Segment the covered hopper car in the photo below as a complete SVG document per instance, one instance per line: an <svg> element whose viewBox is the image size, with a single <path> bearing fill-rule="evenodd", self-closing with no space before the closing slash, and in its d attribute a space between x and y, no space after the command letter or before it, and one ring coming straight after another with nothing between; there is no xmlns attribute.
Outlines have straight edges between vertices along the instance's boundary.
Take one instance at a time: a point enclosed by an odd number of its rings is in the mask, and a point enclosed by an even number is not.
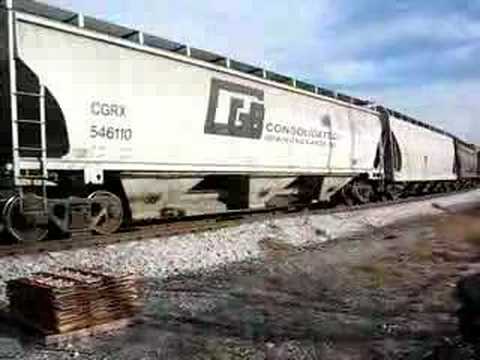
<svg viewBox="0 0 480 360"><path fill-rule="evenodd" d="M191 215L332 201L362 203L418 193L451 190L475 184L478 173L477 149L448 133L389 109L364 100L337 93L218 55L68 11L27 0L1 0L0 5L0 206L3 229L19 242L43 239L49 230L65 233L88 229L103 234L114 233L124 223L139 219Z"/></svg>

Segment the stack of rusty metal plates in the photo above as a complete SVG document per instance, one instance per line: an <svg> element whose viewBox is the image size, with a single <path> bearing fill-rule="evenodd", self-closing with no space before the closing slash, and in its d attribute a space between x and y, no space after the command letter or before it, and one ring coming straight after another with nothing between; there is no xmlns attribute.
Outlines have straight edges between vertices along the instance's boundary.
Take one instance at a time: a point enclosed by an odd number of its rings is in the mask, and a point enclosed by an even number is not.
<svg viewBox="0 0 480 360"><path fill-rule="evenodd" d="M141 294L139 282L130 274L117 274L95 271L65 268L51 273L38 273L26 278L9 281L7 285L7 293L10 303L10 310L13 316L20 318L28 324L46 334L59 334L101 325L118 320L133 317L138 311L141 305Z"/></svg>

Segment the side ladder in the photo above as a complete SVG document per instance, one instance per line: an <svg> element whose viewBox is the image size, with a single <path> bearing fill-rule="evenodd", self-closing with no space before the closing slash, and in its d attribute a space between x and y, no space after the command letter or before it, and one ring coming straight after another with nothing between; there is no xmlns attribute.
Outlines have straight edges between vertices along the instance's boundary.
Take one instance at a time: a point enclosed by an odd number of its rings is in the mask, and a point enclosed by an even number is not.
<svg viewBox="0 0 480 360"><path fill-rule="evenodd" d="M45 89L44 85L40 84L39 89L39 93L22 92L15 89L12 93L12 100L15 104L12 114L12 121L13 169L14 184L18 191L19 195L22 201L20 203L23 211L24 186L41 186L42 210L45 214L48 208L47 191L48 172L47 165L47 146L46 123ZM24 97L37 98L39 102L39 117L36 119L18 119L18 97ZM38 146L25 146L21 136L21 129L25 126L34 127L38 127L40 136ZM37 157L39 164L39 171L34 173L22 166L25 158ZM21 157L26 152L34 156Z"/></svg>

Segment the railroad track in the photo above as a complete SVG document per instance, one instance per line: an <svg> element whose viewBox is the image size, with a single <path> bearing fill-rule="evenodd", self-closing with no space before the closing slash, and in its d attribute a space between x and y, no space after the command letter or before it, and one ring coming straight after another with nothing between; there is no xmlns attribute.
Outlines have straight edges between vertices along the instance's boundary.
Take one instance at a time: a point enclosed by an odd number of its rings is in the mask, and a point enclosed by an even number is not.
<svg viewBox="0 0 480 360"><path fill-rule="evenodd" d="M218 215L211 215L159 223L147 222L122 231L112 235L94 235L90 232L74 234L69 239L51 240L33 243L23 243L7 245L0 245L0 258L10 256L17 256L62 251L94 247L103 247L115 244L159 238L192 233L198 233L238 226L242 224L302 215L306 213L310 215L324 215L357 211L431 200L469 192L473 190L471 189L449 193L431 194L400 199L352 206L339 206L328 208L320 208L315 205L309 207L264 209L257 211L241 211Z"/></svg>

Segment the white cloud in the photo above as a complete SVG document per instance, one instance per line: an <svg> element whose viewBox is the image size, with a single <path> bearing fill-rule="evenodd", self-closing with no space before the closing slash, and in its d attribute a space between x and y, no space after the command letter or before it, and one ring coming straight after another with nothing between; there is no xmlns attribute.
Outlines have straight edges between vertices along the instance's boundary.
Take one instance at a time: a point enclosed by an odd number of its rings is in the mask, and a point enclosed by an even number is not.
<svg viewBox="0 0 480 360"><path fill-rule="evenodd" d="M372 80L377 72L375 61L365 60L363 61L347 60L346 61L330 62L325 63L323 66L319 66L317 76L322 77L327 83L342 84L356 85Z"/></svg>
<svg viewBox="0 0 480 360"><path fill-rule="evenodd" d="M369 49L377 50L387 46L393 46L397 43L405 43L417 40L425 40L438 43L470 41L480 40L480 21L476 21L461 14L447 14L428 17L419 14L390 18L381 18L377 21L365 24L359 24L341 29L336 28L322 35L322 41L326 42L329 49L325 58L329 60L342 59L347 59L360 52L367 53Z"/></svg>
<svg viewBox="0 0 480 360"><path fill-rule="evenodd" d="M469 40L480 36L480 23L474 21L463 14L444 14L430 17L423 15L410 16L397 18L390 22L387 18L385 22L367 28L367 32L372 36L381 34L379 38L390 41L400 37L408 39L411 38L425 38L443 41L450 40ZM370 36L369 41L373 40Z"/></svg>

